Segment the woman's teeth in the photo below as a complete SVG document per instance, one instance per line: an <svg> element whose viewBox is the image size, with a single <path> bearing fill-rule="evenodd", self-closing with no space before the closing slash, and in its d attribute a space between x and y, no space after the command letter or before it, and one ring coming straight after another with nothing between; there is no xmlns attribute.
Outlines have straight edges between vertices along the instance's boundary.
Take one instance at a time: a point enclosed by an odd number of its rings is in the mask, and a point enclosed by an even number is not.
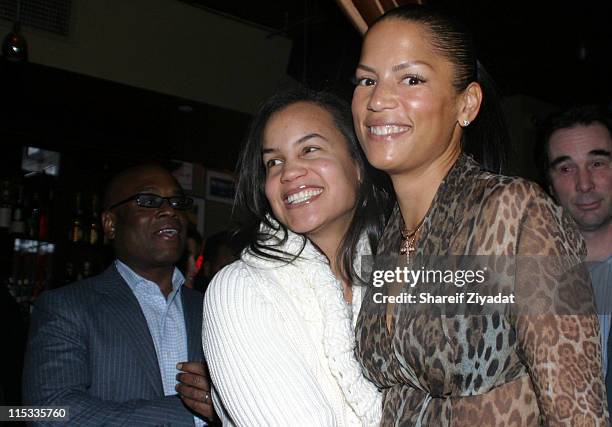
<svg viewBox="0 0 612 427"><path fill-rule="evenodd" d="M287 202L290 204L295 204L304 202L308 200L317 195L321 194L324 191L321 189L313 189L311 190L304 190L293 194L287 197Z"/></svg>
<svg viewBox="0 0 612 427"><path fill-rule="evenodd" d="M404 126L388 125L383 126L369 126L369 131L373 134L378 136L382 136L400 133L407 131L409 128Z"/></svg>

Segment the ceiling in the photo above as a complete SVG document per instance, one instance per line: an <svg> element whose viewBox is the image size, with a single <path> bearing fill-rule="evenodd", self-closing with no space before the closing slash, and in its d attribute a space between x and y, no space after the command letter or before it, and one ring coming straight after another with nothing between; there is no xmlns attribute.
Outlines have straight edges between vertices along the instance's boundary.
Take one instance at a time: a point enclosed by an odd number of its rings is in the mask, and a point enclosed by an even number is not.
<svg viewBox="0 0 612 427"><path fill-rule="evenodd" d="M612 33L611 16L606 7L606 1L586 0L566 4L558 1L533 1L447 0L431 0L430 3L441 3L453 10L466 21L474 34L480 53L480 58L492 74L505 95L522 93L559 105L592 102L609 103L612 99ZM294 49L288 71L294 77L316 87L334 89L350 95L350 79L359 54L360 37L333 0L315 0L273 1L181 0L197 6L269 29L270 37L287 36L294 40Z"/></svg>
<svg viewBox="0 0 612 427"><path fill-rule="evenodd" d="M233 169L242 139L248 126L250 116L209 105L151 92L35 64L28 64L21 70L0 61L0 90L6 102L0 105L0 134L4 142L25 143L52 149L110 151L127 158L136 154L149 153L161 157L194 161L218 169ZM561 106L577 103L612 103L612 26L608 23L610 16L599 1L585 0L568 8L555 3L546 8L541 0L536 7L524 1L496 2L481 0L444 0L453 4L473 30L483 61L498 83L504 95L524 94ZM287 72L297 79L317 88L333 90L350 100L353 88L350 80L359 56L361 37L333 0L301 0L278 2L260 0L256 2L199 0L179 0L194 3L213 11L267 30L270 37L290 37L294 43Z"/></svg>
<svg viewBox="0 0 612 427"><path fill-rule="evenodd" d="M4 145L29 145L63 152L92 153L124 159L175 159L199 163L207 167L223 170L233 170L241 143L250 119L249 115L210 105L196 102L32 63L22 64L10 64L0 61L0 88L4 101L0 105L0 139ZM7 172L0 171L0 177Z"/></svg>

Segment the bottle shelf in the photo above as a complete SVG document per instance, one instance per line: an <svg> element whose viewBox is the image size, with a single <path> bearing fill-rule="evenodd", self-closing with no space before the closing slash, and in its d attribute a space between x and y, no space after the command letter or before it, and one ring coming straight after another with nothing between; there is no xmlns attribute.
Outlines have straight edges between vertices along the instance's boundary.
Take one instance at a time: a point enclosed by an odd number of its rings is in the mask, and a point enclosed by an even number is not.
<svg viewBox="0 0 612 427"><path fill-rule="evenodd" d="M50 176L43 173L28 173L2 159L6 164L4 175L0 175L0 286L5 286L14 299L21 305L24 312L29 312L32 303L40 293L99 273L105 268L109 258L108 251L104 244L100 218L100 184L94 180L97 175L89 176L70 169L70 165L78 165L79 162L62 159L67 166L61 174ZM15 164L20 160L15 156Z"/></svg>

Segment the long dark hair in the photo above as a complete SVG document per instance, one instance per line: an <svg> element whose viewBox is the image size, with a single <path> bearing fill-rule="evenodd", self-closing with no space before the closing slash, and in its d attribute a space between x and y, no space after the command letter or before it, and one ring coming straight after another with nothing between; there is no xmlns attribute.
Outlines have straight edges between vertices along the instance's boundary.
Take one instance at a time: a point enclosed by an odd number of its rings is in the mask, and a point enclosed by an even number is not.
<svg viewBox="0 0 612 427"><path fill-rule="evenodd" d="M461 143L462 149L473 156L485 169L499 173L505 166L509 136L500 103L497 89L491 77L477 58L475 45L469 32L463 23L441 8L427 5L410 4L390 10L375 21L370 28L380 22L392 19L406 20L421 24L428 30L430 35L429 40L434 49L454 64L455 72L453 85L458 92L463 91L472 82L480 83L483 93L483 99L478 116L470 125L464 128Z"/></svg>
<svg viewBox="0 0 612 427"><path fill-rule="evenodd" d="M234 211L242 225L238 232L247 243L246 246L251 253L260 257L289 263L299 257L301 250L297 254L285 252L281 249L287 238L287 228L275 219L265 193L266 173L262 158L263 135L266 125L273 114L299 102L309 102L322 108L330 114L334 123L344 138L352 158L362 173L362 181L357 194L356 208L350 225L341 243L338 253L337 264L344 279L351 283L360 282L359 275L353 270L353 263L357 255L357 244L361 236L365 233L374 254L385 223L387 213L391 204L388 178L380 172L375 170L368 164L354 133L350 105L331 93L310 90L303 88L277 94L266 101L259 109L252 122L237 165L238 179ZM273 234L281 229L283 237L280 241L275 241ZM261 223L272 232L267 233L260 228ZM304 237L302 250L306 242Z"/></svg>

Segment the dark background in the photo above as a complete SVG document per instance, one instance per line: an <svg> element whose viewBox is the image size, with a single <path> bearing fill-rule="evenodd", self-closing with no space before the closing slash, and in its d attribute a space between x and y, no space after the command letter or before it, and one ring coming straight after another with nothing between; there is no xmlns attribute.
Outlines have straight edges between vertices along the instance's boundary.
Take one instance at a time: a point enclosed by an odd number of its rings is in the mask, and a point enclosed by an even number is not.
<svg viewBox="0 0 612 427"><path fill-rule="evenodd" d="M74 211L74 193L100 194L110 175L128 164L146 159L174 159L196 163L211 169L232 171L250 119L249 114L32 63L9 63L0 59L0 178L20 182L30 191L54 189L54 200L48 208L52 225L50 240L58 244L53 267L53 280L45 285L49 288L65 284L64 268L67 258L95 259L98 271L109 257L102 247L73 246L66 239ZM574 104L597 103L610 106L612 101L612 26L607 1L585 0L579 2L525 1L439 0L465 20L473 32L482 61L493 76L507 101L520 95L539 101L529 105L546 105L557 108ZM289 37L294 43L286 73L297 81L319 89L332 90L349 100L352 93L351 77L359 57L361 37L333 0L262 1L196 0L167 0L178 1L266 30L268 37ZM7 346L4 356L11 359L0 372L2 382L11 382L0 402L15 403L19 401L19 374L29 303L18 307L8 293L5 284L10 275L13 256L13 237L0 233L0 282L2 340ZM46 177L24 178L20 166L21 151L25 144L62 152L61 175L56 178ZM519 164L532 156L528 144L515 150ZM514 142L528 141L531 136L519 125L513 133ZM525 115L529 124L537 111L521 111L521 101L516 101L518 116ZM22 309L24 322L18 320Z"/></svg>
<svg viewBox="0 0 612 427"><path fill-rule="evenodd" d="M232 170L250 117L244 113L157 93L35 64L3 64L0 69L0 89L3 101L0 105L0 132L18 137L3 140L26 141L35 145L65 150L78 150L88 147L95 151L112 152L120 156L147 155L193 161L218 169ZM612 27L605 1L587 0L567 5L562 2L493 2L481 0L440 1L464 19L472 29L482 61L493 76L504 96L523 94L557 106L585 103L609 104L612 100ZM182 0L195 6L266 29L271 37L286 36L294 41L287 72L296 80L319 89L333 90L349 100L352 92L351 77L358 59L361 37L333 0L270 1Z"/></svg>
<svg viewBox="0 0 612 427"><path fill-rule="evenodd" d="M612 18L609 1L587 0L577 2L545 1L432 0L428 3L441 5L460 17L471 29L480 51L480 58L495 78L505 95L521 93L552 103L562 105L577 103L607 103L611 101L612 51ZM292 59L288 72L295 78L316 86L336 88L349 95L351 90L349 81L358 57L361 38L333 0L233 2L222 0L183 0L193 5L221 12L274 29L294 39Z"/></svg>

